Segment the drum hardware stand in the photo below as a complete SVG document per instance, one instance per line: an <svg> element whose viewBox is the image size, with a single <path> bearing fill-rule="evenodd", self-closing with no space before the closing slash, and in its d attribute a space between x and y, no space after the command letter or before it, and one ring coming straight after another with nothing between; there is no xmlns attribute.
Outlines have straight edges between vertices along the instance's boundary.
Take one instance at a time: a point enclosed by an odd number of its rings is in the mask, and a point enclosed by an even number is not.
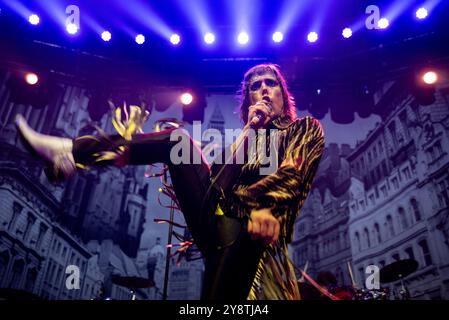
<svg viewBox="0 0 449 320"><path fill-rule="evenodd" d="M164 278L164 284L163 289L162 300L167 300L167 291L168 283L171 252L172 238L173 232L174 210L174 206L173 208L174 202L171 198L170 205L170 216L169 221L172 223L169 223L168 238L167 245L166 260ZM182 127L182 123L178 123L178 120L174 118L168 118L164 119L161 119L156 122L154 130L156 132L160 132L164 125L172 126L177 128ZM164 164L163 173L163 184L167 186L167 176L168 166Z"/></svg>
<svg viewBox="0 0 449 320"><path fill-rule="evenodd" d="M172 240L173 228L173 224L169 222L168 239L167 243L166 262L165 267L164 282L162 300L167 300L167 290L168 286L169 270L170 265L171 249ZM173 222L174 220L174 215L173 200L171 200L170 211L170 216L169 221ZM167 173L168 169L166 165L164 165L164 170L163 179L165 186L167 183Z"/></svg>
<svg viewBox="0 0 449 320"><path fill-rule="evenodd" d="M399 276L401 284L401 288L399 292L399 293L401 300L408 300L410 298L408 292L408 291L404 283L404 281L402 275L403 274L399 274Z"/></svg>

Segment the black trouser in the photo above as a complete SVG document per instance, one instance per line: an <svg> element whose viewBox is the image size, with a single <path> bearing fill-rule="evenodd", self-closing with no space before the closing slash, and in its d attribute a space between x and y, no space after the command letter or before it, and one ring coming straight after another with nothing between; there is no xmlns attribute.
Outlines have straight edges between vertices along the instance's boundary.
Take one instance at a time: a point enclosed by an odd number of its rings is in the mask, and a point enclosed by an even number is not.
<svg viewBox="0 0 449 320"><path fill-rule="evenodd" d="M127 164L134 165L161 163L167 164L175 193L188 227L196 244L205 258L205 270L202 294L202 299L209 300L244 300L249 293L259 260L263 251L263 247L260 242L251 240L243 220L214 214L217 206L218 197L215 188L210 188L211 183L209 166L203 158L200 150L194 143L187 132L183 131L184 141L188 141L190 153L190 163L173 164L170 158L171 148L179 142L170 140L170 136L174 128L155 133L140 134L133 136L132 140L128 141L119 136L109 136L110 143L99 140L79 138L74 140L73 151L75 162L84 164L93 165L95 160L94 153L101 151L110 150L120 145L126 145L129 149ZM194 164L193 159L200 159L200 164ZM112 163L105 162L105 166Z"/></svg>

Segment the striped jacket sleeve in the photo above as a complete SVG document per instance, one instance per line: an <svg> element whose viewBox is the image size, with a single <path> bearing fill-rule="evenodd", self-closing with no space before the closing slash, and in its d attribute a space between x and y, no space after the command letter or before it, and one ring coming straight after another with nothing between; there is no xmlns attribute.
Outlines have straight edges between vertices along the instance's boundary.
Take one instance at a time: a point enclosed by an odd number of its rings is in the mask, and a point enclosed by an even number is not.
<svg viewBox="0 0 449 320"><path fill-rule="evenodd" d="M288 141L283 160L276 172L263 178L257 182L244 189L241 189L236 192L241 201L250 207L258 209L290 206L301 202L306 198L309 191L319 164L324 148L324 137L321 125L317 120L311 117L306 117L293 125L289 134Z"/></svg>

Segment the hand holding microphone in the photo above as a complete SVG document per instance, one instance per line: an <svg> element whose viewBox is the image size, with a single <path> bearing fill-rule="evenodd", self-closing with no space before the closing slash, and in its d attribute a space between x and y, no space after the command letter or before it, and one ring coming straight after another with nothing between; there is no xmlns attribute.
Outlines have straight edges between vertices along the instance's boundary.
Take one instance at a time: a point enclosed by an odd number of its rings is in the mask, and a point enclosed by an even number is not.
<svg viewBox="0 0 449 320"><path fill-rule="evenodd" d="M249 115L248 113L249 125L253 128L259 128L265 125L270 119L272 115L272 107L270 98L265 96L259 101L255 104L249 107Z"/></svg>

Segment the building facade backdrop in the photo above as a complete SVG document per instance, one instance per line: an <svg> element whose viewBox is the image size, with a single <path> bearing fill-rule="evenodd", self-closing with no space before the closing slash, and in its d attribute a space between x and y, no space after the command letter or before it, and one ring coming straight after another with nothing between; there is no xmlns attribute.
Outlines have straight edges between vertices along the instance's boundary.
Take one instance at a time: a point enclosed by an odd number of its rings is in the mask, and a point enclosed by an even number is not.
<svg viewBox="0 0 449 320"><path fill-rule="evenodd" d="M405 284L413 299L448 299L449 264L448 220L449 210L449 90L448 83L441 84L435 92L436 102L430 105L420 105L414 96L408 94L405 87L398 82L392 84L379 96L375 109L382 120L369 134L352 149L345 145L329 145L322 160L313 188L296 223L296 236L292 246L292 257L301 271L307 263L309 273L315 277L322 271L331 271L336 277L340 286L354 284L359 288L365 288L365 281L371 273L367 271L367 266L374 265L380 269L396 261L412 258L418 262L418 269L404 279ZM380 284L382 288L388 288L397 299L401 283L397 282Z"/></svg>
<svg viewBox="0 0 449 320"><path fill-rule="evenodd" d="M141 243L150 197L144 167L93 169L80 172L66 183L51 184L45 176L42 164L26 152L19 140L13 123L16 113L22 113L32 127L43 133L69 137L95 133L95 125L110 133L114 132L109 112L92 121L92 97L84 87L61 83L57 85L50 99L37 105L17 100L9 83L11 72L1 72L0 80L0 287L27 291L46 299L89 299L98 297L102 293L117 299L130 299L129 289L112 284L110 277L120 275L154 279L154 287L136 292L141 299L161 299L164 282L166 252L164 243ZM375 111L382 119L363 141L352 147L344 142L328 144L311 192L296 223L294 240L290 252L299 273L307 264L307 272L316 277L320 271L332 271L340 284L364 287L366 266L374 264L381 268L395 261L410 258L418 261L419 269L405 279L413 299L449 299L449 254L448 193L449 185L448 166L449 90L447 84L440 85L436 93L436 103L423 107L398 82L387 86L378 96ZM199 299L203 266L201 260L177 264L174 257L170 262L168 299ZM220 106L216 99L207 128L223 133L228 115ZM70 264L79 267L82 287L78 290L68 290L66 286L67 268ZM400 283L387 284L393 291ZM204 135L203 143L207 144L210 137Z"/></svg>

